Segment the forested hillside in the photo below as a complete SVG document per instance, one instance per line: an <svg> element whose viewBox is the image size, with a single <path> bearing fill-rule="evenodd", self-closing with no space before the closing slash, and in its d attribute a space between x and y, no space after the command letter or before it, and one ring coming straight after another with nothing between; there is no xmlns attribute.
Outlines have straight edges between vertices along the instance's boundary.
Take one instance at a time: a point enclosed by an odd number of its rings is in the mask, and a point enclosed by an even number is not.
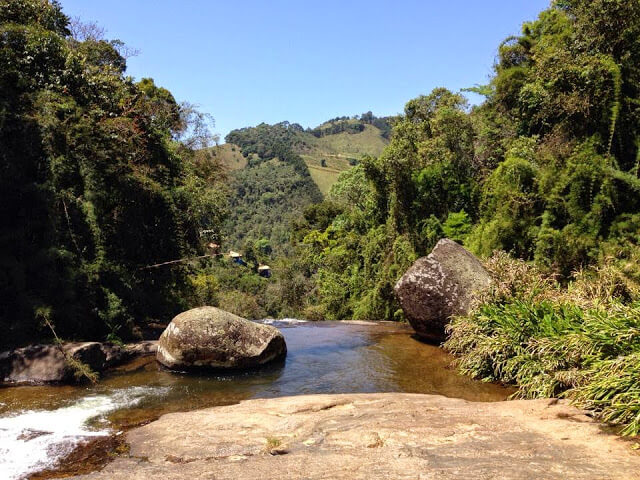
<svg viewBox="0 0 640 480"><path fill-rule="evenodd" d="M250 242L261 240L267 240L270 250L275 250L276 254L290 253L290 222L303 211L306 206L322 201L322 195L309 173L309 169L303 160L293 149L305 148L305 139L302 128L298 125L285 122L272 126L263 124L258 127L232 131L226 138L227 141L239 147L248 162L247 167L234 172L230 199L231 213L227 224L226 239L229 246L238 249Z"/></svg>
<svg viewBox="0 0 640 480"><path fill-rule="evenodd" d="M273 125L264 124L232 131L226 137L226 144L215 149L232 171L231 178L230 215L227 225L226 246L238 249L245 247L247 242L268 241L271 250L275 255L293 254L290 239L292 221L296 220L307 206L322 201L322 193L326 193L340 173L356 165L365 154L373 155L380 154L387 142L389 119L378 118L370 112L356 117L341 117L328 121L313 129L304 130L299 124L284 122ZM238 162L237 155L241 152L244 162Z"/></svg>
<svg viewBox="0 0 640 480"><path fill-rule="evenodd" d="M222 149L236 148L235 142L245 144L248 140L254 147L243 151L258 154L253 151L256 144L269 144L275 141L289 146L291 150L301 156L307 166L314 181L323 194L327 194L330 187L337 179L339 173L357 164L363 155L378 156L387 144L391 130L392 117L377 117L370 112L351 117L336 117L312 129L303 129L299 124L284 122L273 125L263 124L232 131L226 138L227 143L217 148Z"/></svg>
<svg viewBox="0 0 640 480"><path fill-rule="evenodd" d="M318 301L329 318L396 318L400 314L390 288L414 258L426 254L441 236L452 237L484 257L496 249L507 251L569 281L576 271L606 261L614 262L628 281L638 281L636 264L639 224L638 144L640 123L639 85L640 19L638 2L587 1L558 1L533 22L524 25L522 34L502 42L491 83L472 89L486 96L486 101L471 110L462 95L441 88L407 103L404 115L395 123L390 144L378 158L369 157L357 168L343 174L328 196L343 210L322 230L309 223L297 234L318 285Z"/></svg>
<svg viewBox="0 0 640 480"><path fill-rule="evenodd" d="M334 118L313 129L303 129L299 124L284 122L273 125L262 124L233 131L226 137L226 143L210 149L214 158L228 171L229 197L229 216L224 226L221 245L224 252L232 250L242 253L247 266L241 267L228 260L205 261L191 282L195 289L195 297L200 304L214 304L233 312L251 318L293 316L319 318L315 306L307 303L307 293L313 289L313 278L300 262L299 253L291 240L294 226L300 223L304 210L322 202L323 197L342 171L353 168L365 154L379 154L387 143L391 118L378 118L369 112L359 116ZM268 279L259 276L256 268L261 264L271 265L272 277Z"/></svg>
<svg viewBox="0 0 640 480"><path fill-rule="evenodd" d="M171 93L147 78L135 83L127 74L122 42L103 40L90 25L71 24L56 2L33 0L0 1L0 240L0 325L4 332L1 342L15 343L51 335L47 322L66 338L103 338L108 334L129 336L151 320L168 318L187 306L187 270L182 266L160 269L144 269L149 265L200 253L202 229L216 236L226 214L226 198L218 165L204 152L209 140L203 116L187 105L177 103Z"/></svg>

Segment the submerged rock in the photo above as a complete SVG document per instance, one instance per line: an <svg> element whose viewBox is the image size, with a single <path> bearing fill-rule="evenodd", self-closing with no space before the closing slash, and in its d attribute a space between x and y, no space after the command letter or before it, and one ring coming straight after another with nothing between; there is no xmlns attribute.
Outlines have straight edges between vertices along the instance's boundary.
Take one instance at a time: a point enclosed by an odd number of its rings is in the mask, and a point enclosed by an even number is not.
<svg viewBox="0 0 640 480"><path fill-rule="evenodd" d="M214 307L200 307L181 313L174 318L162 334L159 340L156 358L163 365L174 370L213 369L244 369L257 367L284 357L286 353L286 345L283 335L275 327L255 323Z"/></svg>
<svg viewBox="0 0 640 480"><path fill-rule="evenodd" d="M468 313L474 293L487 289L491 283L491 278L480 262L475 256L458 244L448 239L441 239L429 255L417 260L396 283L394 290L406 317L418 336L435 341L443 340L445 336L445 328L453 315L462 315Z"/></svg>

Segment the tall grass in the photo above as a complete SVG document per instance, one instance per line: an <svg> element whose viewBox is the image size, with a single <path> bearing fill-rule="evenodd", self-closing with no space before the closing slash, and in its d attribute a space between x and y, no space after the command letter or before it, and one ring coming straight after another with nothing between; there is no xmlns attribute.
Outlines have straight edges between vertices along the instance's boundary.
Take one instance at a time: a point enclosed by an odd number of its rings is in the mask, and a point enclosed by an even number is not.
<svg viewBox="0 0 640 480"><path fill-rule="evenodd" d="M499 381L519 386L516 396L520 398L567 397L578 406L590 410L603 421L622 426L621 433L628 435L640 435L640 302L631 301L635 293L608 269L592 274L580 273L575 283L564 287L523 262L517 262L501 254L490 260L488 265L496 277L494 290L483 297L470 315L453 319L449 327L449 338L444 347L459 357L459 368L463 373L488 381Z"/></svg>

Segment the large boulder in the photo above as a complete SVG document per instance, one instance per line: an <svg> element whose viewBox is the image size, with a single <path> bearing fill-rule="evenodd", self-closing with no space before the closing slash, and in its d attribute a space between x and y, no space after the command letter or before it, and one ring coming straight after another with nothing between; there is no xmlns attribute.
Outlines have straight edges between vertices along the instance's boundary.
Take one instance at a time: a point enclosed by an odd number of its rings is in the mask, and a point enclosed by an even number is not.
<svg viewBox="0 0 640 480"><path fill-rule="evenodd" d="M441 239L429 255L417 260L396 283L394 290L406 317L418 336L431 341L442 341L445 337L445 328L452 315L462 315L468 313L474 294L487 289L491 283L491 278L478 259L460 245L448 239Z"/></svg>
<svg viewBox="0 0 640 480"><path fill-rule="evenodd" d="M274 327L252 322L214 307L200 307L179 314L170 323L160 337L156 357L158 362L170 369L177 370L212 369L217 370L254 368L284 357L286 353L286 346L284 338L280 331Z"/></svg>

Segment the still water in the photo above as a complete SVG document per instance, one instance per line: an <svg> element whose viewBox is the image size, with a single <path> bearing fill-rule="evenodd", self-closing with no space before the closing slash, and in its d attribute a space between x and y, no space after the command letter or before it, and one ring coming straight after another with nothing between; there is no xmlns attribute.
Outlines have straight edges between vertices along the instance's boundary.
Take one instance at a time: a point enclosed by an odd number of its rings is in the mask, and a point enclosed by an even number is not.
<svg viewBox="0 0 640 480"><path fill-rule="evenodd" d="M475 401L502 401L512 392L498 385L478 382L456 374L451 357L441 349L414 339L408 326L391 323L305 322L296 320L268 321L281 329L287 342L288 352L286 362L256 371L231 375L181 374L168 372L157 365L153 357L139 359L112 372L96 385L81 387L62 386L22 387L0 388L0 471L10 479L20 479L33 472L50 468L86 438L110 434L154 419L165 413L236 403L245 399L321 393L346 393L397 392L437 394Z"/></svg>

